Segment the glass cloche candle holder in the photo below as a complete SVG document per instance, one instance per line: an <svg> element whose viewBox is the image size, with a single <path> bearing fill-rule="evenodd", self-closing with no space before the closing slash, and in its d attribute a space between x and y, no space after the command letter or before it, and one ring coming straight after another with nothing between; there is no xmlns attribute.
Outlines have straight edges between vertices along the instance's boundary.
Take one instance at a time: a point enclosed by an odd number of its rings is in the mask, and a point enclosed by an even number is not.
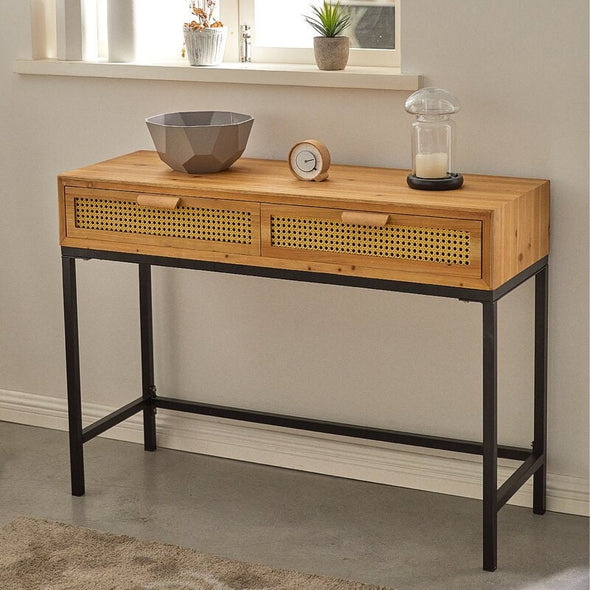
<svg viewBox="0 0 590 590"><path fill-rule="evenodd" d="M408 185L412 188L426 190L448 190L460 188L463 183L463 176L453 171L452 163L455 123L449 116L459 111L461 106L457 98L444 89L429 87L415 92L406 100L405 107L407 112L416 116L416 120L412 125L412 171L407 178Z"/></svg>

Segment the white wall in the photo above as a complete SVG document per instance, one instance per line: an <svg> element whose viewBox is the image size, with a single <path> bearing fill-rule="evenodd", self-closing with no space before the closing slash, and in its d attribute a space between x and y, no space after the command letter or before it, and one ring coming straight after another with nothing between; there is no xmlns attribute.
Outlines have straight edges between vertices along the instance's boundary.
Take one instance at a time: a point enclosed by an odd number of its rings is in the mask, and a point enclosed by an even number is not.
<svg viewBox="0 0 590 590"><path fill-rule="evenodd" d="M183 271L154 270L157 383L162 394L404 430L480 439L481 306L449 300ZM409 117L402 108L408 92L323 89L26 76L11 73L12 61L30 54L28 2L0 3L0 22L13 23L0 38L1 169L0 204L0 393L65 399L60 265L57 226L56 174L63 171L152 145L143 118L162 111L224 109L250 113L256 118L246 156L284 159L292 142L314 136L329 144L335 163L409 167ZM588 478L588 14L587 0L531 0L490 2L455 0L410 0L403 5L403 69L425 75L425 83L449 89L461 99L464 109L457 115L460 170L466 172L549 178L552 184L552 247L550 285L549 472L586 486ZM139 395L139 376L135 269L117 263L89 262L78 265L83 386L86 401L113 407ZM532 438L532 285L527 284L500 301L500 442L527 447Z"/></svg>

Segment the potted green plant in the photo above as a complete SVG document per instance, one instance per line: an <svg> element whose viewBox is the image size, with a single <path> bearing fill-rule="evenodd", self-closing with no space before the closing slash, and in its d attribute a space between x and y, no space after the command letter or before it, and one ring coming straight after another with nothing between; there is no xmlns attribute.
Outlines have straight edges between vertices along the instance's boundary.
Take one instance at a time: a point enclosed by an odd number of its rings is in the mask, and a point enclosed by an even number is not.
<svg viewBox="0 0 590 590"><path fill-rule="evenodd" d="M349 54L350 41L348 37L340 34L350 25L350 15L341 5L339 0L335 4L330 0L323 0L322 7L311 5L312 15L304 15L305 20L319 35L314 38L314 53L317 66L321 70L343 70L347 65Z"/></svg>
<svg viewBox="0 0 590 590"><path fill-rule="evenodd" d="M183 27L185 48L190 65L195 66L204 66L217 65L222 62L227 36L227 28L218 20L214 16L216 0L187 0L192 18L189 22L185 22Z"/></svg>

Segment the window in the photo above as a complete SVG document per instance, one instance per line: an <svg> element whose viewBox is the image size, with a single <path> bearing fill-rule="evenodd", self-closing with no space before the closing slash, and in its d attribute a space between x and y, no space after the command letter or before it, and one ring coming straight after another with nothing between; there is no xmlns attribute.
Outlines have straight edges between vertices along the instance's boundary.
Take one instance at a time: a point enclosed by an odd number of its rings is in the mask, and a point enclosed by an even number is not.
<svg viewBox="0 0 590 590"><path fill-rule="evenodd" d="M180 61L183 42L182 25L188 16L186 0L135 0L133 18L134 23L127 23L132 27L135 44L135 60L140 63L163 63ZM82 0L83 59L87 61L108 60L108 0Z"/></svg>
<svg viewBox="0 0 590 590"><path fill-rule="evenodd" d="M268 63L313 64L313 30L304 22L303 14L310 13L310 5L322 0L218 0L221 19L230 30L224 61L239 62L241 37L240 25L248 24L251 28L250 56L253 62ZM399 67L400 0L340 0L351 16L351 25L345 32L351 39L350 65ZM181 61L182 37L182 23L188 19L187 0L135 0L135 33L136 61L140 63L167 63ZM85 61L108 60L107 0L57 0L59 24L60 9L67 14L77 10L82 24L82 39L70 35L68 43L81 43L80 53Z"/></svg>
<svg viewBox="0 0 590 590"><path fill-rule="evenodd" d="M314 30L304 21L303 14L310 14L310 0L239 0L240 23L252 25L252 60L264 62L303 63L313 63L313 42ZM341 0L341 4L351 15L351 25L344 33L351 38L350 65L399 66L399 0Z"/></svg>

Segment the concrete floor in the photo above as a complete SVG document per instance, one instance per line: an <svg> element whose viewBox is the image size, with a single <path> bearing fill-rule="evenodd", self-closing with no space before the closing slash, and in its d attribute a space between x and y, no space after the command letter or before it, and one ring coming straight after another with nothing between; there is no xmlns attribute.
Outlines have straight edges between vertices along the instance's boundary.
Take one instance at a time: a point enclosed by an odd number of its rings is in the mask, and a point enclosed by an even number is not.
<svg viewBox="0 0 590 590"><path fill-rule="evenodd" d="M0 422L0 525L20 515L48 518L102 530L192 547L203 552L300 571L383 585L398 590L504 589L517 590L588 590L588 518L552 513L535 517L529 509L506 505L499 513L499 569L493 573L481 571L481 508L480 501L287 470L162 449L148 454L139 445L98 438L85 445L87 493L81 498L70 496L67 437L64 432Z"/></svg>

